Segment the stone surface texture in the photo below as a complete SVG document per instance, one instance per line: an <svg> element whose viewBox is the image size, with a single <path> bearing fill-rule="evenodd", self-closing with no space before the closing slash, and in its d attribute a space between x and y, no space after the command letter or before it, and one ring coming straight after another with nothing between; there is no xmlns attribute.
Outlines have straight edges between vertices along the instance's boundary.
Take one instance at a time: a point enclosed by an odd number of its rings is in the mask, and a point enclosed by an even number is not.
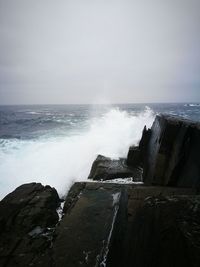
<svg viewBox="0 0 200 267"><path fill-rule="evenodd" d="M151 135L147 147L143 162L144 170L144 174L143 178L145 184L166 185L170 186L193 187L199 189L200 185L200 158L199 154L200 148L200 123L190 121L185 119L165 115L161 115L156 117L156 118L151 129Z"/></svg>
<svg viewBox="0 0 200 267"><path fill-rule="evenodd" d="M99 180L107 180L119 178L124 178L133 177L133 170L129 168L126 164L126 159L113 160L110 158L100 155L98 155L96 159L93 163L88 179Z"/></svg>
<svg viewBox="0 0 200 267"><path fill-rule="evenodd" d="M41 262L43 253L51 244L51 228L55 227L55 226L58 221L58 215L56 211L60 201L57 193L55 189L48 186L43 186L39 183L31 183L29 184L24 184L8 195L0 202L0 266L4 267L5 266L36 266L35 261L39 266L38 258L41 257ZM50 259L46 258L45 261Z"/></svg>

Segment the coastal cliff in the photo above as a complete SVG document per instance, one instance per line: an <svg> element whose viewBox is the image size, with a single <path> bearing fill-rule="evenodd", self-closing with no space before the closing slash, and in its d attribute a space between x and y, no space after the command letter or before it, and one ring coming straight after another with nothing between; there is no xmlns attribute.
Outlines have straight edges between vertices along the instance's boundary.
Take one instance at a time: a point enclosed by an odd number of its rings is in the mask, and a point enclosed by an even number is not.
<svg viewBox="0 0 200 267"><path fill-rule="evenodd" d="M8 195L0 203L0 266L29 266L76 267L80 266L121 267L141 267L200 266L200 160L199 154L200 148L200 123L165 115L158 115L150 129L144 128L139 145L130 147L127 158L115 160L99 155L93 164L89 176L90 181L76 183L72 186L65 199L60 199L55 189L38 183L24 184Z"/></svg>

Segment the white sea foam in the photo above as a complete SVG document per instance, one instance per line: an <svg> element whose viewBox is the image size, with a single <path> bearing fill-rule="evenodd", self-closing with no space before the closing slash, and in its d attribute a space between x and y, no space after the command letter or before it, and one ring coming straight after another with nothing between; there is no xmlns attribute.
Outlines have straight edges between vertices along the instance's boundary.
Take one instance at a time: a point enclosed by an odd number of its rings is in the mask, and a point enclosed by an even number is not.
<svg viewBox="0 0 200 267"><path fill-rule="evenodd" d="M112 109L101 117L95 120L91 120L90 125L87 131L83 131L70 136L66 134L66 137L52 137L29 141L15 140L8 140L0 151L0 196L1 198L21 184L35 181L44 184L48 184L55 187L61 196L65 194L73 182L87 179L92 163L98 154L102 154L113 158L126 157L129 146L137 143L141 136L144 125L151 126L154 116L150 109L146 107L146 110L138 115L129 115L127 112L116 109Z"/></svg>

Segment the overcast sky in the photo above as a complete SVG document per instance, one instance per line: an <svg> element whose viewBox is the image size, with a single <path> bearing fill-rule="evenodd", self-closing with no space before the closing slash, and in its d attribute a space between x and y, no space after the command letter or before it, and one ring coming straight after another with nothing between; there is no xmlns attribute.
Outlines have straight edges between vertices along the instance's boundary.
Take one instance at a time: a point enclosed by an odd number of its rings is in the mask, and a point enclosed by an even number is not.
<svg viewBox="0 0 200 267"><path fill-rule="evenodd" d="M0 0L0 104L42 104L93 103L176 102L200 102L200 0L194 0L44 0Z"/></svg>

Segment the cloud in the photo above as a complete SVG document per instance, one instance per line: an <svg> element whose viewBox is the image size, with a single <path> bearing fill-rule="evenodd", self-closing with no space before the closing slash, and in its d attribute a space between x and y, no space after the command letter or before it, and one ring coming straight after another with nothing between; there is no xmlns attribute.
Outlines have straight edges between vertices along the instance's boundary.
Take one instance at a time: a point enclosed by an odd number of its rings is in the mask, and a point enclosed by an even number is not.
<svg viewBox="0 0 200 267"><path fill-rule="evenodd" d="M116 102L136 102L185 101L189 98L200 102L200 95L197 89L200 83L199 77L200 65L200 42L199 31L200 21L199 14L200 2L193 0L184 0L166 1L162 0L144 1L115 0L102 1L60 0L56 1L50 0L33 1L17 0L0 0L0 104L64 103L90 103L103 101Z"/></svg>

